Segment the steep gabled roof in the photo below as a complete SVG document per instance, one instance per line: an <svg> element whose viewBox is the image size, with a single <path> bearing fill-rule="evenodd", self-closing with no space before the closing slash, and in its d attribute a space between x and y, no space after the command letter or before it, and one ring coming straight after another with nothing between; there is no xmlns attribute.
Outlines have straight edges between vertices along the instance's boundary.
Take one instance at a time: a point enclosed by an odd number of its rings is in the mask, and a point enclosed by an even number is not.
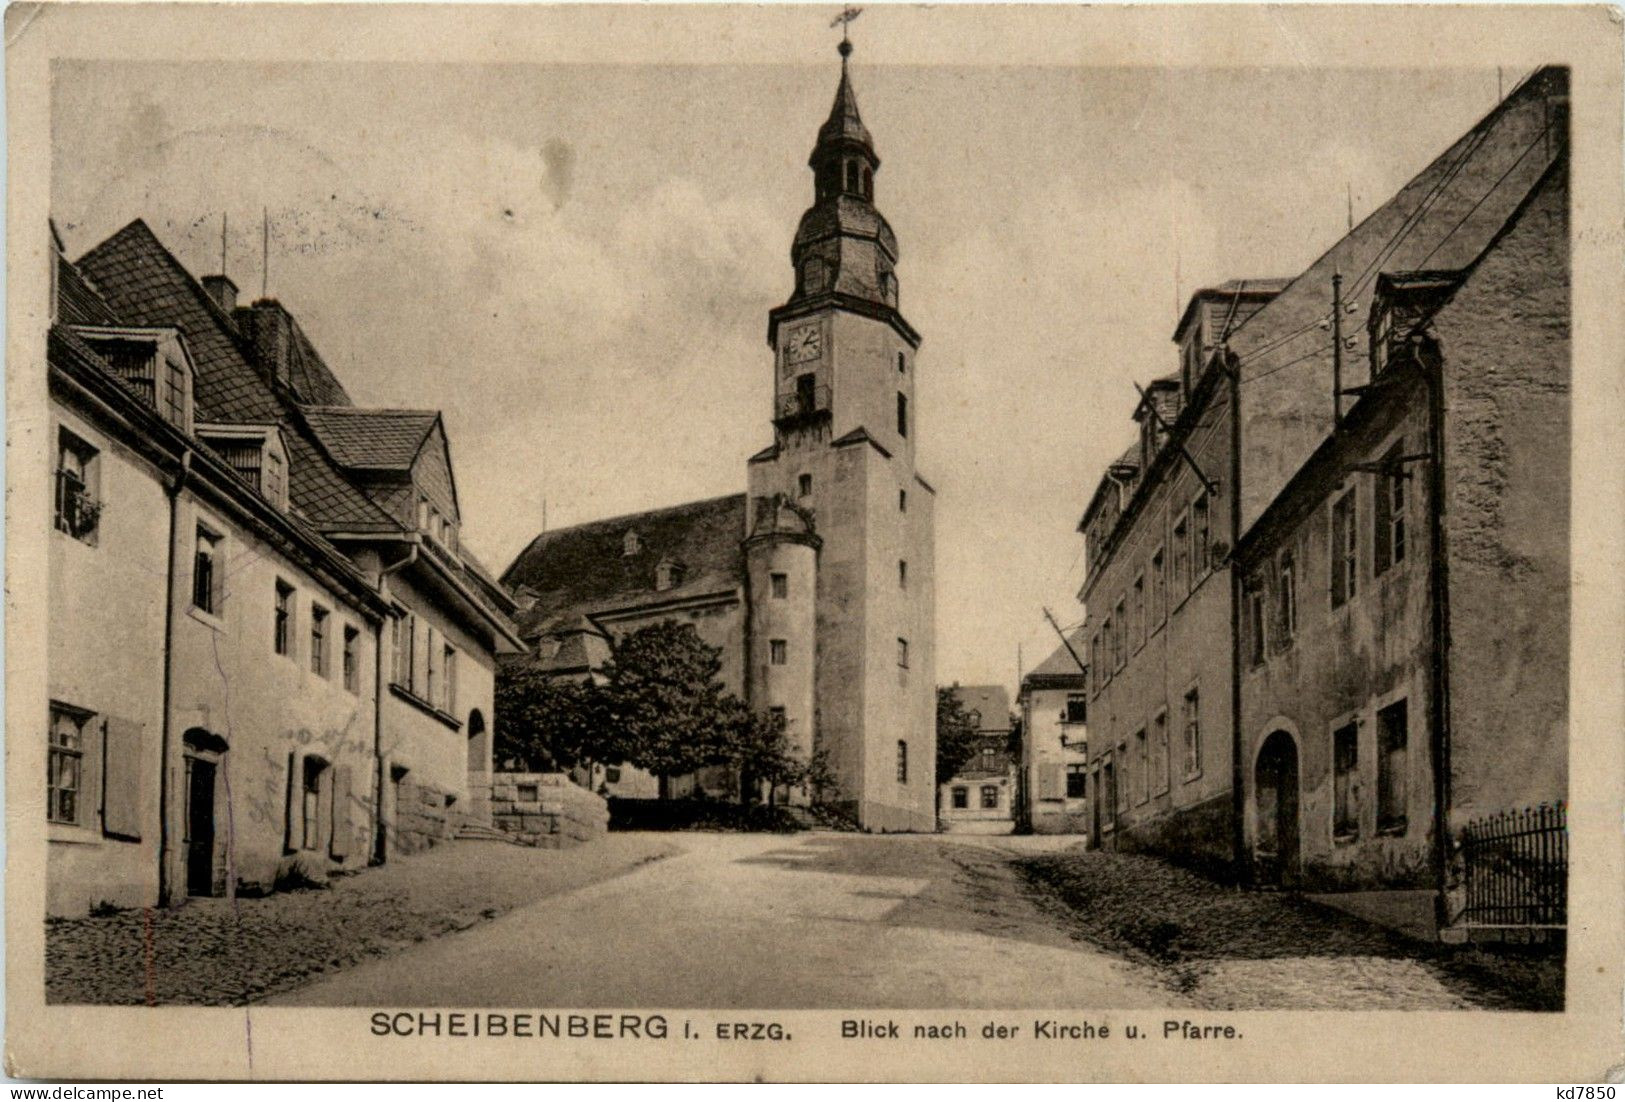
<svg viewBox="0 0 1625 1102"><path fill-rule="evenodd" d="M1052 678L1076 678L1081 688L1085 676L1071 652L1076 650L1080 658L1087 650L1086 628L1080 626L1067 637L1072 649L1070 652L1065 644L1059 645L1045 660L1029 671L1024 680Z"/></svg>
<svg viewBox="0 0 1625 1102"><path fill-rule="evenodd" d="M358 470L408 472L440 415L435 411L376 409L365 409L352 406L302 406L302 411L315 436L332 459L342 467Z"/></svg>
<svg viewBox="0 0 1625 1102"><path fill-rule="evenodd" d="M572 615L612 610L642 603L676 601L736 587L743 582L742 542L746 533L746 494L736 494L657 510L621 516L541 533L526 547L502 575L502 583L513 591L525 585L537 594L533 605L519 615L521 634L528 638ZM683 584L660 592L655 589L655 567L664 558L684 564ZM636 533L639 550L631 556L625 553L627 533Z"/></svg>
<svg viewBox="0 0 1625 1102"><path fill-rule="evenodd" d="M139 218L85 254L78 263L115 313L127 324L176 327L183 333L197 369L193 399L200 419L233 423L280 424L287 442L290 462L290 504L322 531L401 531L403 526L348 481L327 456L287 400L279 396L240 343L232 321Z"/></svg>

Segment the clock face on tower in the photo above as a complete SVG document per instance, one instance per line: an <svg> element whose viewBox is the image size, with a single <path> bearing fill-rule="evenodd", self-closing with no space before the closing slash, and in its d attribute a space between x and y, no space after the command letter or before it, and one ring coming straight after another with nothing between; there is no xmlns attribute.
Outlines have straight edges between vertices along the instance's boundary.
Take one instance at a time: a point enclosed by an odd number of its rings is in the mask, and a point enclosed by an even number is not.
<svg viewBox="0 0 1625 1102"><path fill-rule="evenodd" d="M822 328L817 322L792 329L787 336L784 353L784 361L787 367L818 359L822 353Z"/></svg>

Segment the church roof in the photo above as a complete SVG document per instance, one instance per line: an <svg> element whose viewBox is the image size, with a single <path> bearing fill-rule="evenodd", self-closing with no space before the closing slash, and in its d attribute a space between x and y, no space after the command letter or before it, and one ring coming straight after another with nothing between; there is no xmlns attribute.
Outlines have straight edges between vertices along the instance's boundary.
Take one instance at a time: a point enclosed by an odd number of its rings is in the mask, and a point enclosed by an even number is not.
<svg viewBox="0 0 1625 1102"><path fill-rule="evenodd" d="M649 603L674 601L737 587L744 581L742 542L746 533L746 494L736 494L666 508L610 518L538 534L505 571L501 582L512 590L524 585L536 594L533 605L519 615L521 634L527 638L559 630L579 617ZM666 590L656 590L656 567L663 559L681 563L685 571L682 583ZM628 534L635 535L635 550L628 554Z"/></svg>
<svg viewBox="0 0 1625 1102"><path fill-rule="evenodd" d="M858 142L872 150L872 138L861 120L855 94L851 84L846 60L843 55L841 76L829 116L818 132L818 147L845 141Z"/></svg>

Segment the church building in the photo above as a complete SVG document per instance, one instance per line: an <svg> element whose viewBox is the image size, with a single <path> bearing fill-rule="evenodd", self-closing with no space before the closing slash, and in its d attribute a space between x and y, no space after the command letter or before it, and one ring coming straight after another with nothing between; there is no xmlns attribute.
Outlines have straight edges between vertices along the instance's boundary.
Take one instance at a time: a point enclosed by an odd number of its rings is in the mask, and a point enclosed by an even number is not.
<svg viewBox="0 0 1625 1102"><path fill-rule="evenodd" d="M920 336L899 312L896 236L875 205L875 178L881 163L860 114L848 71L849 43L841 42L842 76L810 158L815 194L790 247L795 283L787 302L769 312L767 338L772 351L771 444L747 460L747 493L540 533L501 579L519 597L521 633L537 647L533 660L556 665L561 676L581 676L583 655L607 654L609 640L666 618L692 621L703 639L722 650L724 682L757 709L778 713L799 753L826 752L838 789L823 796L872 831L934 830L935 692L933 489L916 471L915 383ZM726 787L725 779L700 777L685 783L708 789Z"/></svg>

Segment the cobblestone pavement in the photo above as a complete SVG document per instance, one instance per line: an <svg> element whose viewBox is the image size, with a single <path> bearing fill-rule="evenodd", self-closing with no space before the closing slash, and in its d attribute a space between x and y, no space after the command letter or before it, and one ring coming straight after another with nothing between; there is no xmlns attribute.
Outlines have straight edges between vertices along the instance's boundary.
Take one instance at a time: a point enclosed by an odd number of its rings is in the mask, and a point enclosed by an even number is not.
<svg viewBox="0 0 1625 1102"><path fill-rule="evenodd" d="M1017 858L1016 865L1029 880L1050 890L1084 939L1152 964L1196 1005L1218 1009L1561 1009L1563 996L1561 953L1461 950L1421 943L1289 894L1246 891L1218 884L1148 856L1079 852Z"/></svg>
<svg viewBox="0 0 1625 1102"><path fill-rule="evenodd" d="M1023 1007L1160 1008L1186 1004L1151 968L1077 939L1067 924L1041 906L1010 864L1015 853L1042 852L1042 847L1000 848L1009 839L889 835L814 832L794 835L687 833L672 835L684 852L626 876L554 897L467 932L414 947L399 958L369 963L276 997L275 1005L564 1007L863 1008Z"/></svg>
<svg viewBox="0 0 1625 1102"><path fill-rule="evenodd" d="M456 841L335 881L329 889L286 892L256 899L194 899L178 909L125 911L111 916L48 920L46 935L47 1002L55 1003L244 1005L364 960L391 955L439 935L472 927L514 908L613 877L679 850L669 838L645 835L611 835L572 850L544 851L493 841Z"/></svg>

